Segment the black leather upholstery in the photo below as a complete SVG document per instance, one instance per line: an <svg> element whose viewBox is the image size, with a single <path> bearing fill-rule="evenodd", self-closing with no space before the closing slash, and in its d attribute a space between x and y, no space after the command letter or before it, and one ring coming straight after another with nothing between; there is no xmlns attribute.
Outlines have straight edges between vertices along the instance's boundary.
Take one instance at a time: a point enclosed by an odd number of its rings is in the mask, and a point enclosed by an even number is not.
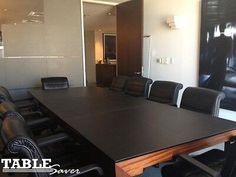
<svg viewBox="0 0 236 177"><path fill-rule="evenodd" d="M128 80L125 86L125 93L133 96L142 97L146 97L148 96L149 88L150 84L152 84L152 80L148 78L138 77L133 77L129 79Z"/></svg>
<svg viewBox="0 0 236 177"><path fill-rule="evenodd" d="M234 141L234 143L230 145L229 151L227 153L223 151L215 149L209 151L198 156L195 156L194 159L195 159L205 165L206 165L215 171L219 173L219 177L235 177L236 175L236 144ZM161 171L162 173L162 177L209 177L209 175L205 172L196 167L188 162L181 160L180 160L173 164L164 166Z"/></svg>
<svg viewBox="0 0 236 177"><path fill-rule="evenodd" d="M110 89L116 91L123 91L125 87L125 85L127 81L129 78L130 77L124 76L118 76L114 78L113 77L112 85L111 83Z"/></svg>
<svg viewBox="0 0 236 177"><path fill-rule="evenodd" d="M23 158L32 159L38 159L39 163L43 158L43 155L40 149L35 141L31 138L30 134L27 130L27 127L24 121L25 120L20 119L16 116L12 115L5 118L2 123L1 132L1 137L4 143L7 147L8 152L15 156ZM79 168L81 172L81 173L76 175L74 174L70 175L66 175L66 176L71 177L78 176L82 174L87 173L91 171L97 171L97 172L101 177L103 174L103 170L99 167L95 165L89 165ZM32 174L36 177L48 177L50 176L48 172L42 173L36 171ZM50 144L50 143L52 139L49 139L47 144L46 145ZM45 142L40 142L43 143Z"/></svg>
<svg viewBox="0 0 236 177"><path fill-rule="evenodd" d="M68 139L69 138L68 134L64 133L58 133L56 134L55 134L45 137L37 139L37 144L41 147L43 147L57 142L61 142Z"/></svg>
<svg viewBox="0 0 236 177"><path fill-rule="evenodd" d="M5 95L10 101L13 101L13 99L11 95L7 89L5 87L1 86L0 87L0 96L1 94L1 93Z"/></svg>
<svg viewBox="0 0 236 177"><path fill-rule="evenodd" d="M161 170L162 176L163 177L208 177L205 173L196 167L182 160L178 160L176 163L164 166ZM210 167L216 171L220 172L226 159L226 156L224 152L220 150L214 149L200 155L194 157L194 159L195 159L204 164Z"/></svg>
<svg viewBox="0 0 236 177"><path fill-rule="evenodd" d="M167 81L155 81L152 85L150 93L148 99L154 101L161 103L163 103L171 105L177 105L178 96L179 92L183 87L184 86L180 83L173 82Z"/></svg>
<svg viewBox="0 0 236 177"><path fill-rule="evenodd" d="M226 160L223 166L223 168L221 172L222 177L235 177L236 175L236 142L232 143L234 144L231 144L229 148L227 153L226 154Z"/></svg>
<svg viewBox="0 0 236 177"><path fill-rule="evenodd" d="M15 106L12 102L6 101L4 101L0 103L0 118L3 119L3 117L8 116L6 114L10 113L11 112L16 112L16 110Z"/></svg>
<svg viewBox="0 0 236 177"><path fill-rule="evenodd" d="M32 98L28 98L24 99L16 100L13 99L10 93L5 87L1 86L0 87L0 100L5 100L5 101L7 100L15 104L16 104L16 105L19 109L23 109L28 108L36 107L35 103L32 102Z"/></svg>
<svg viewBox="0 0 236 177"><path fill-rule="evenodd" d="M65 89L69 88L69 82L67 78L68 77L48 77L46 78L41 78L41 81L43 90L50 90L61 89Z"/></svg>
<svg viewBox="0 0 236 177"><path fill-rule="evenodd" d="M201 112L203 113L210 114L213 116L218 116L219 112L220 104L221 100L224 99L225 95L223 92L220 92L209 89L196 87L189 87L187 88L186 88L182 96L181 104L180 107L186 109L193 111Z"/></svg>
<svg viewBox="0 0 236 177"><path fill-rule="evenodd" d="M35 159L42 160L43 156L40 150L37 146L35 142L31 139L29 132L27 131L27 127L24 121L14 116L10 117L6 117L2 123L1 134L1 136L4 142L7 146L8 151L12 154L15 154L28 159ZM34 176L37 177L49 177L49 173L38 173L40 174L35 173Z"/></svg>
<svg viewBox="0 0 236 177"><path fill-rule="evenodd" d="M51 121L50 118L46 117L30 116L25 116L25 119L17 112L17 109L13 103L8 101L4 101L0 103L0 119L5 119L5 117L12 116L17 116L19 118L23 118L21 119L26 120L27 125L28 125L35 134L40 134L40 132L51 127L49 127Z"/></svg>

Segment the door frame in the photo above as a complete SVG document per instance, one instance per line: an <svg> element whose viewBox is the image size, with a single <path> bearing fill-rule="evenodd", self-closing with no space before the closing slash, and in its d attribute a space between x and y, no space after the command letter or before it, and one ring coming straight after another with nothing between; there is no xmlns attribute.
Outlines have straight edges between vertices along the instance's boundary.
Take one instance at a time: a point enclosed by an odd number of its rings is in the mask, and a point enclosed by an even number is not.
<svg viewBox="0 0 236 177"><path fill-rule="evenodd" d="M99 4L115 6L119 4L119 3L110 2L95 0L80 0L81 19L81 30L82 46L82 62L83 78L83 86L86 87L87 85L86 81L87 77L86 68L86 64L85 47L85 37L84 30L85 32L84 27L84 15L83 11L84 7L83 6L83 2L93 3L95 4Z"/></svg>

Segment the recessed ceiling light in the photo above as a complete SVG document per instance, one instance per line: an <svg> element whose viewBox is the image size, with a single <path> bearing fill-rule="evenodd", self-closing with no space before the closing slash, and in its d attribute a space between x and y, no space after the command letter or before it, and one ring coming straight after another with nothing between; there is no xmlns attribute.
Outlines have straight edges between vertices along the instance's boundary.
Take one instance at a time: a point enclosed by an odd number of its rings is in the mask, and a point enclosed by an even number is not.
<svg viewBox="0 0 236 177"><path fill-rule="evenodd" d="M110 16L113 14L110 12L106 13Z"/></svg>
<svg viewBox="0 0 236 177"><path fill-rule="evenodd" d="M8 9L4 8L6 9L1 9L5 12L9 10Z"/></svg>
<svg viewBox="0 0 236 177"><path fill-rule="evenodd" d="M28 14L28 16L32 16L36 14L34 13L36 12L32 11Z"/></svg>
<svg viewBox="0 0 236 177"><path fill-rule="evenodd" d="M39 12L31 11L28 15L28 16L35 17L39 17L43 16L43 12Z"/></svg>

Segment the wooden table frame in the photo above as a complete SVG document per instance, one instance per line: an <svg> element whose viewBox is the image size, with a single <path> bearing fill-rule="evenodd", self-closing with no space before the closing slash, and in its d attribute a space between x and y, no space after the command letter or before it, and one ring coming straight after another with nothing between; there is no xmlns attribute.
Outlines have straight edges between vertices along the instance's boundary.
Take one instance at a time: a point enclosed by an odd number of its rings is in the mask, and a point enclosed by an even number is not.
<svg viewBox="0 0 236 177"><path fill-rule="evenodd" d="M194 135L192 139L189 137L183 140L178 136L176 137L180 138L180 142L172 136L176 135L171 132L165 132L162 134L158 134L154 140L159 140L159 138L167 138L171 135L174 143L166 142L165 145L157 147L156 149L151 146L145 150L141 150L134 153L126 153L126 155L114 154L111 152L105 152L98 148L99 146L102 147L98 142L97 147L100 155L104 156L105 165L108 165L110 169L108 171L107 176L124 177L131 177L139 175L143 173L144 169L150 166L171 160L176 154L189 153L229 141L232 136L236 136L236 124L232 122L232 125L216 118L214 118L217 123L211 126L217 125L215 130L213 126L213 131L206 126L205 132L199 136ZM74 120L78 121L78 116L92 117L94 116L86 111L79 111L72 114L70 110L65 109L64 105L58 104L58 106L54 107L55 102L59 101L64 102L68 101L67 96L72 97L73 105L79 105L77 101L80 97L84 98L88 96L91 99L82 99L83 103L91 105L91 100L93 103L95 97L98 103L100 103L102 97L106 101L107 97L112 97L114 101L118 97L122 96L116 93L114 95L110 92L99 89L74 88L74 89L63 91L55 91L52 97L48 99L49 91L45 96L43 91L30 92L32 95L46 111L51 113L54 117L58 117L59 122L68 127L76 135L81 135L81 130L84 136L86 133L87 129L81 129L81 126L72 126ZM132 106L132 100L127 105L123 104L123 99L117 99L120 101L119 104L113 106L113 111L109 111L107 115L103 113L107 110L103 109L97 109L92 114L99 114L99 116L108 116L112 112L127 110L132 109L132 111L137 109L149 110L145 116L152 116L152 114L157 114L158 109L152 112L149 111L157 108L166 110L163 104L148 102L153 104L146 106L146 101L142 102L138 98L139 102L138 107L135 99L135 109ZM179 114L179 120L183 122L179 122L180 125L184 125L184 119L180 119L184 116L191 116L192 114L188 110L188 113ZM208 121L213 119L209 116L202 114L202 116L206 118L206 122L202 120L202 124L206 125ZM169 107L170 116L174 116L177 108ZM167 116L163 114L164 115L160 115L160 120L165 121ZM132 158L136 154L145 153L145 152L149 154L139 156ZM59 97L61 99L51 100L61 95L61 94L65 95L63 98ZM63 117L70 118L72 121L64 120ZM107 107L109 102L105 102L103 107ZM151 149L157 150L152 153L148 153ZM126 133L132 125L126 127ZM120 138L119 144L121 144L124 139ZM132 143L128 148L134 147ZM125 98L129 96L121 94ZM125 133L118 136L126 136ZM98 137L88 134L94 138ZM199 116L192 116L197 119ZM179 128L177 132L183 130ZM195 131L200 132L200 128ZM87 139L86 135L82 138ZM119 159L128 159L123 161ZM83 125L87 126L88 122ZM168 123L163 122L166 126ZM94 144L88 139L93 146ZM155 126L153 130L157 130ZM73 117L73 114L78 115ZM130 100L135 98L131 97ZM220 120L223 124L219 123ZM126 109L128 105L129 109ZM142 117L138 117L142 120ZM141 143L137 145L141 145L143 147ZM159 125L164 125L160 123ZM152 122L159 123L154 121ZM123 125L120 125L121 128ZM159 132L153 131L157 133Z"/></svg>
<svg viewBox="0 0 236 177"><path fill-rule="evenodd" d="M231 131L227 132L221 134L204 139L195 141L170 148L156 152L145 155L131 159L120 162L115 164L115 167L116 177L131 177L139 175L143 173L144 168L160 163L167 161L172 159L175 155L183 153L189 153L206 148L212 146L229 141L230 137L235 136L236 136L236 130Z"/></svg>

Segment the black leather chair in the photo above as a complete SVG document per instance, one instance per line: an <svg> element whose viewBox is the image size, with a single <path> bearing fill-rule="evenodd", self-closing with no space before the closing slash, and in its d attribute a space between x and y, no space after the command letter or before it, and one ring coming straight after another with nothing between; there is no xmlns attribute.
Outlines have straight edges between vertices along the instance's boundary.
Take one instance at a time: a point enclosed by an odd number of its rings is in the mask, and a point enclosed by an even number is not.
<svg viewBox="0 0 236 177"><path fill-rule="evenodd" d="M114 77L112 83L110 87L110 90L119 91L123 91L125 87L125 85L127 81L129 78L130 77L124 76L116 76L118 77Z"/></svg>
<svg viewBox="0 0 236 177"><path fill-rule="evenodd" d="M8 90L8 89L3 86L0 86L0 97L4 96L6 98L10 101L14 103L19 109L35 109L37 106L33 99L34 98L28 98L17 100L13 99L13 98Z"/></svg>
<svg viewBox="0 0 236 177"><path fill-rule="evenodd" d="M36 133L36 134L40 134L37 132L41 132L42 130L49 129L50 127L50 125L51 119L47 117L41 117L29 115L28 116L24 116L28 126L32 129L32 131ZM8 101L3 101L1 102L0 103L0 119L2 119L2 120L9 114L15 113L20 115L20 113L18 113L17 109L13 103Z"/></svg>
<svg viewBox="0 0 236 177"><path fill-rule="evenodd" d="M146 98L148 97L149 89L150 85L152 84L152 80L148 78L140 77L133 77L129 79L128 80L125 86L125 91L124 91L126 94L138 97L146 97Z"/></svg>
<svg viewBox="0 0 236 177"><path fill-rule="evenodd" d="M10 116L12 117L6 117L2 123L1 132L1 137L5 145L8 152L12 157L32 159L37 159L41 161L44 157L44 156L39 145L32 138L27 130L27 127L24 121L14 116ZM103 170L99 167L95 165L88 165L79 168L80 172L80 174L76 175L75 174L66 176L71 177L79 176L83 174L88 173L92 171L96 171L101 177L103 174ZM42 173L36 171L33 173L35 177L48 177L50 176L48 172ZM59 164L62 165L64 164Z"/></svg>
<svg viewBox="0 0 236 177"><path fill-rule="evenodd" d="M3 96L0 95L0 106L1 110L0 113L2 113L5 111L3 110L10 111L16 111L20 113L20 114L26 118L44 118L44 116L42 112L40 111L31 111L27 110L29 111L23 110L23 111L17 107L14 103L10 101Z"/></svg>
<svg viewBox="0 0 236 177"><path fill-rule="evenodd" d="M182 96L181 104L180 107L186 109L193 111L209 114L213 116L218 116L219 112L220 104L221 100L225 98L225 94L222 92L216 91L209 89L197 87L189 87L187 88L186 88Z"/></svg>
<svg viewBox="0 0 236 177"><path fill-rule="evenodd" d="M69 82L67 78L68 77L48 77L46 78L41 78L41 81L43 90L52 90L61 89L65 89L69 88Z"/></svg>
<svg viewBox="0 0 236 177"><path fill-rule="evenodd" d="M38 115L39 116L43 116L43 114L40 110L38 106L34 103L33 102L28 104L23 104L25 105L19 104L22 106L20 106L14 102L4 93L0 91L0 103L3 102L8 101L6 102L11 102L13 106L14 103L14 108L24 116L26 117L27 116L34 116Z"/></svg>
<svg viewBox="0 0 236 177"><path fill-rule="evenodd" d="M168 81L156 81L152 84L150 94L148 99L154 101L161 103L169 104L170 105L177 106L178 95L180 90L184 87L183 86L181 83L172 82Z"/></svg>
<svg viewBox="0 0 236 177"><path fill-rule="evenodd" d="M202 154L198 156L192 157L188 155L184 154L179 155L175 158L177 158L177 162L174 164L164 166L161 170L162 176L163 177L235 177L236 175L236 145L235 141L233 141L229 148L228 152L227 153L223 151L215 149L209 151Z"/></svg>

